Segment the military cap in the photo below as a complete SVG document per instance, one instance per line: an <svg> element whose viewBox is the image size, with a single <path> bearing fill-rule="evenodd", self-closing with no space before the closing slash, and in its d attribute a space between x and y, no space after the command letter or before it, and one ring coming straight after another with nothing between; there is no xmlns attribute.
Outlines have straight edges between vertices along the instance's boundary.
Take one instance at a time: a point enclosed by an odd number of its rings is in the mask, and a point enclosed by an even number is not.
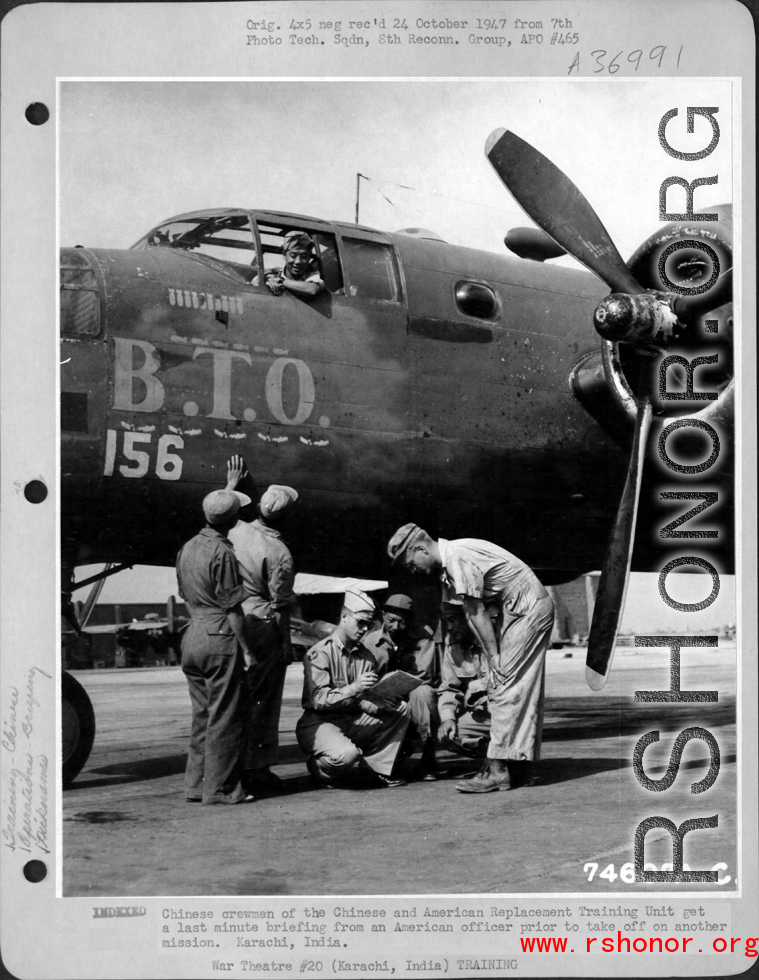
<svg viewBox="0 0 759 980"><path fill-rule="evenodd" d="M375 613L375 605L371 598L363 592L357 589L351 589L345 591L343 605L353 613L366 612Z"/></svg>
<svg viewBox="0 0 759 980"><path fill-rule="evenodd" d="M259 502L259 511L262 517L269 519L273 518L280 514L298 499L298 492L289 487L278 485L271 485L264 493Z"/></svg>
<svg viewBox="0 0 759 980"><path fill-rule="evenodd" d="M442 600L441 605L443 607L449 607L454 610L463 610L463 601L458 599L452 598L446 598Z"/></svg>
<svg viewBox="0 0 759 980"><path fill-rule="evenodd" d="M251 503L251 499L246 495L237 491L223 489L213 491L206 496L203 501L203 511L208 523L213 525L225 523L232 520L237 514L241 507Z"/></svg>
<svg viewBox="0 0 759 980"><path fill-rule="evenodd" d="M309 234L301 230L292 230L285 235L282 246L283 253L293 246L307 247L315 252L315 245L313 240Z"/></svg>
<svg viewBox="0 0 759 980"><path fill-rule="evenodd" d="M417 524L410 523L399 528L391 538L388 544L388 554L394 564L398 561L412 542L421 533L421 529Z"/></svg>
<svg viewBox="0 0 759 980"><path fill-rule="evenodd" d="M413 602L411 598L403 594L395 594L387 598L383 604L383 609L393 610L409 614L413 613Z"/></svg>

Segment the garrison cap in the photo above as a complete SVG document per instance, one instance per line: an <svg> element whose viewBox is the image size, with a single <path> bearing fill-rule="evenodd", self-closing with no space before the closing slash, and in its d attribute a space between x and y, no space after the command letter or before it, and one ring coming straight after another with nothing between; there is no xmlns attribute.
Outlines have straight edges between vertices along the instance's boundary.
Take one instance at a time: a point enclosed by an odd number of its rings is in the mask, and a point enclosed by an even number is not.
<svg viewBox="0 0 759 980"><path fill-rule="evenodd" d="M409 546L421 531L421 528L417 524L410 523L399 528L391 538L388 544L388 555L393 563L399 560Z"/></svg>
<svg viewBox="0 0 759 980"><path fill-rule="evenodd" d="M213 491L206 496L203 501L203 511L208 523L213 525L225 523L232 520L237 514L241 507L251 503L251 499L241 492L223 489Z"/></svg>
<svg viewBox="0 0 759 980"><path fill-rule="evenodd" d="M283 240L282 249L283 253L293 246L309 247L311 251L315 251L315 245L314 241L309 234L301 230L292 230L286 234Z"/></svg>
<svg viewBox="0 0 759 980"><path fill-rule="evenodd" d="M402 594L395 594L387 598L383 604L383 609L392 610L410 614L413 612L413 601L409 596Z"/></svg>
<svg viewBox="0 0 759 980"><path fill-rule="evenodd" d="M259 502L259 513L265 518L270 519L275 517L280 514L298 499L298 492L289 487L278 485L271 485L264 493Z"/></svg>
<svg viewBox="0 0 759 980"><path fill-rule="evenodd" d="M357 589L350 589L345 591L343 606L354 613L365 612L375 613L375 605L372 599L363 592Z"/></svg>

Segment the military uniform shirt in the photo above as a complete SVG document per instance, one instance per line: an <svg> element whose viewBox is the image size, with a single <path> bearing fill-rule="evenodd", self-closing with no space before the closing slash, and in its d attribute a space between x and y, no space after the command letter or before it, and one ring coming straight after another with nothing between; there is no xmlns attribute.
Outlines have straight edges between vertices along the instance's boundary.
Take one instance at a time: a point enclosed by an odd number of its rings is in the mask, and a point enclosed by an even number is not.
<svg viewBox="0 0 759 980"><path fill-rule="evenodd" d="M438 706L441 721L454 720L466 710L471 710L469 694L482 696L486 692L488 672L487 660L478 644L474 642L454 643L446 640L442 658Z"/></svg>
<svg viewBox="0 0 759 980"><path fill-rule="evenodd" d="M227 626L227 612L245 599L245 591L239 577L238 564L232 547L224 534L209 526L204 528L180 550L177 559L177 574L179 595L187 604L191 612L205 620L218 621L219 626Z"/></svg>
<svg viewBox="0 0 759 980"><path fill-rule="evenodd" d="M367 633L362 640L362 644L375 658L380 675L398 668L397 660L399 649L398 645L393 641L387 633L384 625L379 625Z"/></svg>
<svg viewBox="0 0 759 980"><path fill-rule="evenodd" d="M326 712L360 713L363 693L353 694L344 690L364 673L377 670L377 664L371 653L360 644L349 652L335 631L309 650L304 659L304 682L302 705L305 711Z"/></svg>
<svg viewBox="0 0 759 980"><path fill-rule="evenodd" d="M227 611L239 605L246 595L239 577L237 561L232 548L224 534L208 526L182 547L177 558L177 574L179 595L186 601L191 620L183 636L182 645L183 655L218 654L234 657L238 649L238 640L228 620Z"/></svg>
<svg viewBox="0 0 759 980"><path fill-rule="evenodd" d="M294 601L294 586L295 574L293 560L289 549L282 539L279 531L257 520L250 523L239 521L228 535L240 565L240 572L246 593L242 608L246 615L252 615L262 620L271 619L276 611L288 608Z"/></svg>
<svg viewBox="0 0 759 980"><path fill-rule="evenodd" d="M396 644L389 636L383 624L365 634L362 643L375 658L380 676L394 670L402 670L433 686L438 682L438 669L436 647L432 630L427 626L423 626L413 631L413 635L403 637L400 645Z"/></svg>
<svg viewBox="0 0 759 980"><path fill-rule="evenodd" d="M470 596L486 603L493 602L514 615L523 615L539 600L549 595L528 565L504 549L484 540L464 538L453 541L439 540L440 556L443 567L442 576L444 588L449 596Z"/></svg>
<svg viewBox="0 0 759 980"><path fill-rule="evenodd" d="M292 276L288 274L286 267L277 267L265 271L264 278L265 279L271 276L294 281L312 282L318 284L322 289L326 288L324 282L319 273L318 268L304 279L296 280ZM260 285L260 278L257 273L252 280L253 285Z"/></svg>

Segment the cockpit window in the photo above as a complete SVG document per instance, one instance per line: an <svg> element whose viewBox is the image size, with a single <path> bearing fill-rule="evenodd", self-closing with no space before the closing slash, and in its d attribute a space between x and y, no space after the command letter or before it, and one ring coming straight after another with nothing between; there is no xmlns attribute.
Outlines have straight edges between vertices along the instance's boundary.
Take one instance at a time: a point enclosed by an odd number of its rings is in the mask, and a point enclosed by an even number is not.
<svg viewBox="0 0 759 980"><path fill-rule="evenodd" d="M344 257L349 284L348 294L363 299L398 302L402 301L401 285L394 250L389 246L381 243L355 239L343 236L342 240Z"/></svg>
<svg viewBox="0 0 759 980"><path fill-rule="evenodd" d="M232 265L235 271L250 282L257 273L257 257L255 240L248 214L236 214L201 218L195 217L171 221L158 227L137 244L135 248L163 247L189 252L192 256L205 257Z"/></svg>
<svg viewBox="0 0 759 980"><path fill-rule="evenodd" d="M100 330L100 304L98 286L94 269L87 253L83 250L72 248L62 248L61 253L60 278L60 319L61 331L66 334L96 336Z"/></svg>
<svg viewBox="0 0 759 980"><path fill-rule="evenodd" d="M284 258L282 250L285 237L289 232L296 230L306 232L315 243L320 276L329 292L339 294L343 293L343 278L334 235L310 229L303 225L293 226L275 225L258 221L258 229L262 247L264 270L265 274L277 270L281 270L284 264Z"/></svg>

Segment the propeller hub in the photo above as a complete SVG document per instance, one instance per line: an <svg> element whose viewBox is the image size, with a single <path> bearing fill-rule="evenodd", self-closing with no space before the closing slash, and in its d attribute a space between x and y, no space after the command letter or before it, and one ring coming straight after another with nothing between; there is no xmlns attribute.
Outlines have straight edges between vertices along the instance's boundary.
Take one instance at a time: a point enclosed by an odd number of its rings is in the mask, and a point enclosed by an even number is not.
<svg viewBox="0 0 759 980"><path fill-rule="evenodd" d="M603 339L613 342L624 342L635 346L649 343L656 338L659 342L671 339L677 320L668 302L660 296L650 293L642 293L633 295L624 293L612 293L599 304L594 314L594 325L596 330Z"/></svg>

